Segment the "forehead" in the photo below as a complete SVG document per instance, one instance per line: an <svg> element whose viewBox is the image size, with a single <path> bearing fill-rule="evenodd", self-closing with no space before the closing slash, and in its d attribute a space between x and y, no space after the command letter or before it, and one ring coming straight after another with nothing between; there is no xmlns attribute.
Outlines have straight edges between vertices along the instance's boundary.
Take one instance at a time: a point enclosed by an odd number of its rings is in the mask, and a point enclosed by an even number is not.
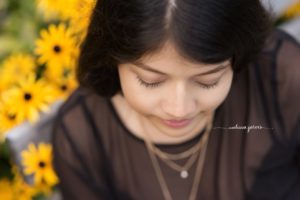
<svg viewBox="0 0 300 200"><path fill-rule="evenodd" d="M231 59L228 59L219 63L212 64L196 62L186 58L180 54L173 43L169 42L166 42L160 49L154 52L148 54L140 58L137 62L138 63L148 64L149 65L155 68L160 69L166 69L185 68L185 70L188 68L192 69L196 69L203 68L204 70L209 68L218 66L222 65L226 65L230 64Z"/></svg>
<svg viewBox="0 0 300 200"><path fill-rule="evenodd" d="M180 55L176 49L175 45L171 42L166 42L159 50L149 53L141 58L140 61L153 61L160 60L158 61L171 60L176 59L178 62L178 60L183 61L187 61L184 57Z"/></svg>

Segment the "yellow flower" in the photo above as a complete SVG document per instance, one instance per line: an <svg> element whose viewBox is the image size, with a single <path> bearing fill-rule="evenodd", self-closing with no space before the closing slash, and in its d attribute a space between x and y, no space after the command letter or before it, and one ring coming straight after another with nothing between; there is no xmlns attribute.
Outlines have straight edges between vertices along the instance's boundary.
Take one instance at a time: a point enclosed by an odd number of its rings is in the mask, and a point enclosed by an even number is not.
<svg viewBox="0 0 300 200"><path fill-rule="evenodd" d="M7 180L9 179L4 179L0 180L0 199L3 200L31 200L32 198L36 193L34 188L26 183L22 178L18 171L16 166L14 165L13 164L12 171L14 173L14 177L12 181Z"/></svg>
<svg viewBox="0 0 300 200"><path fill-rule="evenodd" d="M75 67L77 63L76 61L77 61L76 59L72 59L69 65L61 66L60 67L52 65L48 65L45 69L44 74L43 74L45 78L46 78L50 81L48 82L56 82L63 78L65 78L67 74L72 73L75 71L76 67Z"/></svg>
<svg viewBox="0 0 300 200"><path fill-rule="evenodd" d="M48 198L52 193L52 186L51 186L44 182L41 182L43 183L34 186L35 192L37 194L43 193L42 194L47 196Z"/></svg>
<svg viewBox="0 0 300 200"><path fill-rule="evenodd" d="M0 68L0 94L4 92L11 87L12 87L16 80L15 78L14 80L14 76L10 76L6 73L5 72L4 68Z"/></svg>
<svg viewBox="0 0 300 200"><path fill-rule="evenodd" d="M79 37L80 43L82 42L86 35L88 26L90 22L90 18L92 14L92 12L96 4L96 0L79 0L74 4L74 8L71 10L70 15L70 19L71 29L73 33L79 34Z"/></svg>
<svg viewBox="0 0 300 200"><path fill-rule="evenodd" d="M24 120L29 120L31 123L37 120L41 111L46 112L49 110L49 104L54 102L55 95L55 90L48 84L44 80L40 79L36 81L33 74L20 81L17 87L12 88L5 93L3 95L4 102L8 102L10 106L11 105L16 109L17 113L21 117L22 121Z"/></svg>
<svg viewBox="0 0 300 200"><path fill-rule="evenodd" d="M18 79L28 75L28 74L33 72L34 71L36 67L34 59L32 56L25 54L14 54L16 55L12 55L5 60L2 64L0 71L0 93L4 91L14 85Z"/></svg>
<svg viewBox="0 0 300 200"><path fill-rule="evenodd" d="M76 44L76 41L71 32L64 24L60 24L57 26L51 24L48 30L41 30L41 38L36 41L36 46L35 53L39 56L38 60L39 64L46 64L46 62L48 66L58 67L69 66L74 58L78 56L79 52L79 48Z"/></svg>
<svg viewBox="0 0 300 200"><path fill-rule="evenodd" d="M283 14L284 17L291 18L295 17L300 15L300 2L296 2L286 9L286 10Z"/></svg>
<svg viewBox="0 0 300 200"><path fill-rule="evenodd" d="M69 11L71 6L79 0L36 0L37 5L39 10L44 14L46 18L51 19L56 17L57 16L63 19L66 19L69 15Z"/></svg>
<svg viewBox="0 0 300 200"><path fill-rule="evenodd" d="M16 113L18 113L16 109L13 105L11 105L8 103L0 102L0 139L0 143L4 141L5 134L8 130L22 122L22 121L21 117ZM2 131L2 135L1 133Z"/></svg>
<svg viewBox="0 0 300 200"><path fill-rule="evenodd" d="M78 87L78 83L75 76L75 61L71 66L58 68L60 67L54 67L48 66L45 71L44 75L48 80L48 81L52 83L57 93L54 95L58 98L64 99L69 96L72 91L74 91L74 89Z"/></svg>
<svg viewBox="0 0 300 200"><path fill-rule="evenodd" d="M9 180L5 179L1 179L3 180L0 180L0 199L3 200L13 200L13 193L12 184Z"/></svg>
<svg viewBox="0 0 300 200"><path fill-rule="evenodd" d="M58 92L57 96L60 98L65 99L78 87L78 83L76 79L74 77L70 76L66 78L63 78L54 83L54 84L57 88Z"/></svg>
<svg viewBox="0 0 300 200"><path fill-rule="evenodd" d="M14 54L16 55L12 55L5 60L2 67L3 67L4 73L7 76L11 76L15 79L17 78L15 77L25 76L33 72L36 67L34 59L31 55L23 54Z"/></svg>
<svg viewBox="0 0 300 200"><path fill-rule="evenodd" d="M35 188L25 182L22 177L18 174L16 174L14 179L12 187L13 193L13 200L32 200L33 196L37 193L36 192Z"/></svg>
<svg viewBox="0 0 300 200"><path fill-rule="evenodd" d="M53 186L58 183L58 178L55 173L52 166L52 147L50 144L40 143L37 148L32 142L28 147L28 150L24 150L21 154L22 158L22 163L24 166L24 174L29 175L33 174L34 176L34 183L35 185L39 185L46 184L50 186Z"/></svg>

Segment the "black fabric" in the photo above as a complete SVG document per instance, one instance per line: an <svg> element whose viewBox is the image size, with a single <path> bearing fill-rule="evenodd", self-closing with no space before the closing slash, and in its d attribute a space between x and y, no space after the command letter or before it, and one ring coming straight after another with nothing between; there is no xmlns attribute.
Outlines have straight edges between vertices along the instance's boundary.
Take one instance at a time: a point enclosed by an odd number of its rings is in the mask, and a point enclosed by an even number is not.
<svg viewBox="0 0 300 200"><path fill-rule="evenodd" d="M234 79L228 96L216 111L213 127L209 141L203 174L199 187L197 200L300 200L300 194L300 56L300 46L292 37L280 30L275 30L257 60L244 69L234 74ZM53 131L54 167L60 179L60 185L64 199L68 200L99 199L159 200L163 198L161 190L143 140L137 137L126 128L109 98L99 96L85 88L80 87L71 96L60 110ZM179 177L179 174L160 161L160 165L174 200L186 200L193 181L195 166L191 168L189 177L185 180ZM194 145L202 136L203 131L193 138L180 144L156 144L161 149L168 152L180 152ZM252 125L265 127L261 129L253 129L249 132L245 129L234 129L235 126L248 126ZM185 159L178 162L184 163Z"/></svg>

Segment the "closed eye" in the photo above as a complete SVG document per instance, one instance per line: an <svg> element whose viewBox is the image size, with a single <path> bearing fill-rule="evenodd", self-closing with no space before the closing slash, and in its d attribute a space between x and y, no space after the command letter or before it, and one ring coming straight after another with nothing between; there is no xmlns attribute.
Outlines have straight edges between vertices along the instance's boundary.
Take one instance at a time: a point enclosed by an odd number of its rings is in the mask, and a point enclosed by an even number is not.
<svg viewBox="0 0 300 200"><path fill-rule="evenodd" d="M136 77L139 83L143 86L147 88L153 88L157 87L164 82L159 82L149 83L143 80L137 76Z"/></svg>
<svg viewBox="0 0 300 200"><path fill-rule="evenodd" d="M140 84L141 85L147 88L154 88L159 87L162 83L163 85L163 81L159 82L156 82L150 83L143 80L138 76L136 76L137 79ZM202 88L207 89L211 89L216 87L217 85L218 87L219 80L211 84L206 84L198 82L195 82Z"/></svg>
<svg viewBox="0 0 300 200"><path fill-rule="evenodd" d="M201 87L205 89L211 89L216 87L216 85L217 87L220 81L219 80L214 83L210 84L205 84L198 82L197 82L200 86Z"/></svg>

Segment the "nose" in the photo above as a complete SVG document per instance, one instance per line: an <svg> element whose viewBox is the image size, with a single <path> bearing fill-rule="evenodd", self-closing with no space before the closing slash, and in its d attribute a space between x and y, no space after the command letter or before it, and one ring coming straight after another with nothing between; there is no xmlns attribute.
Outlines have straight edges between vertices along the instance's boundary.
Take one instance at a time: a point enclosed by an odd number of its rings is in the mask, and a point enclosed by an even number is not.
<svg viewBox="0 0 300 200"><path fill-rule="evenodd" d="M165 98L162 105L163 110L170 120L171 119L178 120L183 119L187 119L193 116L193 114L196 110L197 102L192 93L188 91L184 84L177 84L175 88L166 93Z"/></svg>

